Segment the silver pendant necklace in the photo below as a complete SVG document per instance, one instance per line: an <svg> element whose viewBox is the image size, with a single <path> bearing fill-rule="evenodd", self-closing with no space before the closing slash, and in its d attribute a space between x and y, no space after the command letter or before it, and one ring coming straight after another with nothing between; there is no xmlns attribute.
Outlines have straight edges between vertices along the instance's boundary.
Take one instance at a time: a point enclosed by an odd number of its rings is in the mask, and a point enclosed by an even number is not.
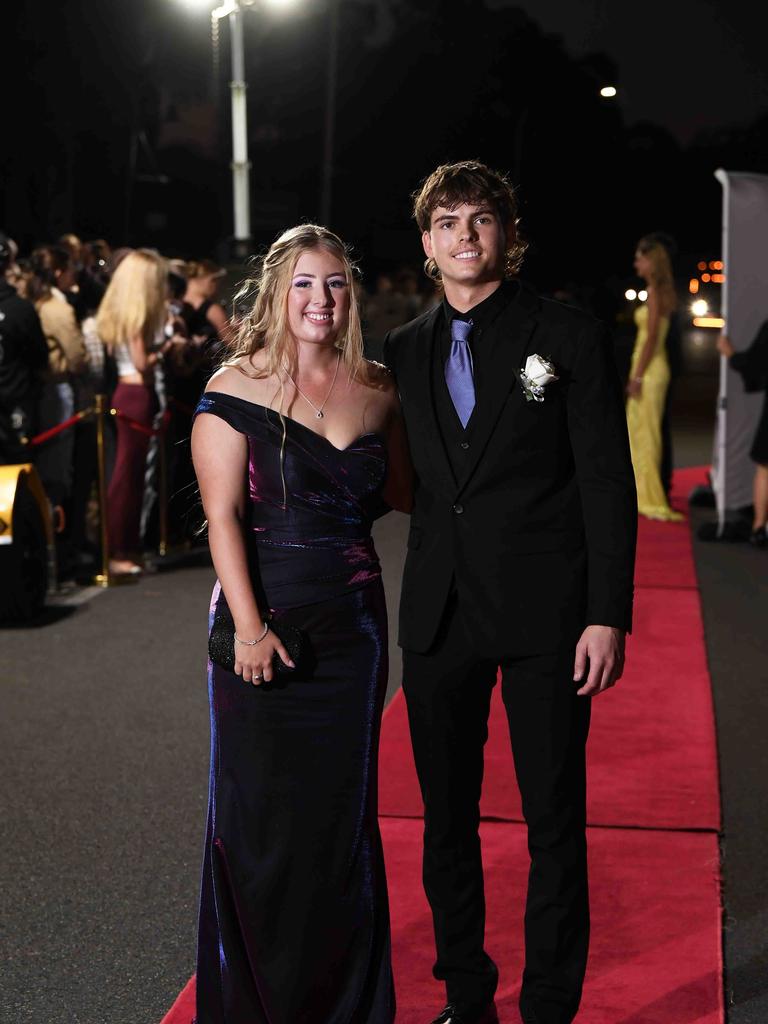
<svg viewBox="0 0 768 1024"><path fill-rule="evenodd" d="M320 406L314 404L301 389L293 378L285 365L283 365L283 369L286 375L293 385L297 392L311 407L315 412L316 419L324 419L324 414L323 410L334 388L339 370L341 353L339 349L337 356L337 364L329 390Z"/></svg>

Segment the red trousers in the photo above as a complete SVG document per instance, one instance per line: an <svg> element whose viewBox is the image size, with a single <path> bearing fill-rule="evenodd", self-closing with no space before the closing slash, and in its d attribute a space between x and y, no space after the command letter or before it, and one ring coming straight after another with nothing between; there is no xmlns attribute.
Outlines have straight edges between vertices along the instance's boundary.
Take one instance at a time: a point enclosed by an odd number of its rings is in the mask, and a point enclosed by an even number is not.
<svg viewBox="0 0 768 1024"><path fill-rule="evenodd" d="M117 417L117 446L115 463L108 490L108 526L111 557L121 559L138 557L141 553L140 524L149 436L135 429L126 421ZM157 399L153 389L143 384L119 383L113 395L112 406L126 416L148 428L152 427L157 408Z"/></svg>

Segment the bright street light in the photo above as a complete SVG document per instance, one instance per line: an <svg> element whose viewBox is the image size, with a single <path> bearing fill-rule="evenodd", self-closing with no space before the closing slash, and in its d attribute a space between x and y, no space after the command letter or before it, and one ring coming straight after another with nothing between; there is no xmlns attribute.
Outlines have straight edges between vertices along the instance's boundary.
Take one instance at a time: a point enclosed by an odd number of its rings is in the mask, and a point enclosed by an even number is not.
<svg viewBox="0 0 768 1024"><path fill-rule="evenodd" d="M286 9L294 5L298 0L224 0L221 4L209 12L213 23L229 18L231 41L231 79L230 83L232 132L232 171L235 256L242 257L248 254L251 238L250 197L250 162L248 158L248 142L243 13L246 8L259 8ZM211 10L212 0L179 0L192 10Z"/></svg>
<svg viewBox="0 0 768 1024"><path fill-rule="evenodd" d="M600 89L600 93L601 97L607 98L611 98L616 97L617 93L616 87L612 86L605 86Z"/></svg>
<svg viewBox="0 0 768 1024"><path fill-rule="evenodd" d="M295 6L298 0L238 0L237 6L242 8L249 7L263 6L278 10ZM197 10L209 10L215 6L215 0L176 0L183 6ZM221 6L229 9L231 4L225 3Z"/></svg>

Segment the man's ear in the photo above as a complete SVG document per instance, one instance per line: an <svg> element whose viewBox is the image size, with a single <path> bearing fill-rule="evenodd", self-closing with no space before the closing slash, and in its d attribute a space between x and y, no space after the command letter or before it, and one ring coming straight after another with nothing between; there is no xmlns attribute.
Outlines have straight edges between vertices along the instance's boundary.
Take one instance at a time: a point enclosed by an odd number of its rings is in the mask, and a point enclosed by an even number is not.
<svg viewBox="0 0 768 1024"><path fill-rule="evenodd" d="M426 229L422 234L421 238L424 251L428 258L433 258L434 254L432 245L430 232Z"/></svg>

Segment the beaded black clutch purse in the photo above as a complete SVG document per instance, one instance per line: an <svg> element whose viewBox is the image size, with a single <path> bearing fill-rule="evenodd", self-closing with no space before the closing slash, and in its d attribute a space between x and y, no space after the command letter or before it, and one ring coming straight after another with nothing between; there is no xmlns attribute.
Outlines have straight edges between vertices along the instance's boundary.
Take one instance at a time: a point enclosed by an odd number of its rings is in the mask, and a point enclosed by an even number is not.
<svg viewBox="0 0 768 1024"><path fill-rule="evenodd" d="M210 661L230 672L234 671L235 659L234 652L235 644L234 635L235 631L234 624L229 607L220 595L209 638L208 649ZM272 666L274 673L293 674L301 668L307 657L308 641L305 633L298 628L285 624L276 624L270 620L270 630L280 639L297 668L292 669L284 663L277 653L273 655Z"/></svg>

